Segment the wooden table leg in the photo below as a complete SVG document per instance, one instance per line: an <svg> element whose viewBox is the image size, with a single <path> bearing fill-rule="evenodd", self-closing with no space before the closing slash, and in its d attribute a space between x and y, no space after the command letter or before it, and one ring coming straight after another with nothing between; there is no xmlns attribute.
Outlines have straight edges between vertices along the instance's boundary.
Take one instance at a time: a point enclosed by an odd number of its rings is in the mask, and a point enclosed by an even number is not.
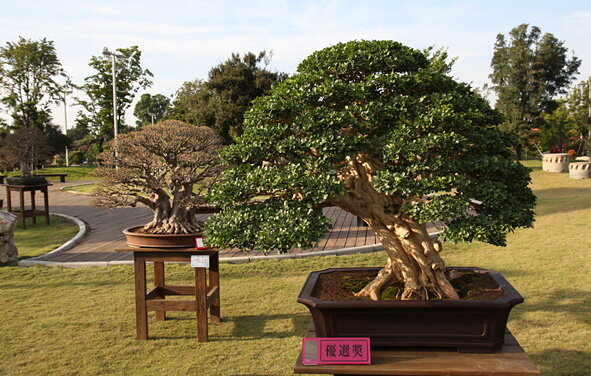
<svg viewBox="0 0 591 376"><path fill-rule="evenodd" d="M164 262L158 261L154 261L154 285L161 287L165 285ZM161 321L166 320L166 311L161 310L156 312L155 317L157 321ZM166 298L163 296L161 297L155 297L154 299L160 300L164 300Z"/></svg>
<svg viewBox="0 0 591 376"><path fill-rule="evenodd" d="M6 190L7 202L7 206L8 212L12 212L12 207L11 194L11 190L10 190L7 185Z"/></svg>
<svg viewBox="0 0 591 376"><path fill-rule="evenodd" d="M50 224L49 212L48 193L48 188L46 187L45 186L43 190L44 196L44 201L45 219L45 224L48 225Z"/></svg>
<svg viewBox="0 0 591 376"><path fill-rule="evenodd" d="M24 229L26 229L26 220L25 213L24 196L24 192L22 189L19 191L20 203L20 213L19 213L21 221L22 227Z"/></svg>
<svg viewBox="0 0 591 376"><path fill-rule="evenodd" d="M36 224L36 217L35 212L36 208L35 201L35 191L34 189L30 191L31 208L32 216L32 223L35 224Z"/></svg>
<svg viewBox="0 0 591 376"><path fill-rule="evenodd" d="M135 287L136 313L136 338L139 340L148 340L148 325L146 303L146 262L144 256L136 255L134 254Z"/></svg>
<svg viewBox="0 0 591 376"><path fill-rule="evenodd" d="M210 313L211 321L217 323L221 323L221 311L220 313L221 305L220 297L219 276L219 255L217 252L210 257L209 280L209 289L217 287L217 291L215 295L214 299L210 307Z"/></svg>
<svg viewBox="0 0 591 376"><path fill-rule="evenodd" d="M206 268L195 268L195 287L196 309L197 331L197 337L199 342L208 342L208 329L207 306L207 297L206 274Z"/></svg>

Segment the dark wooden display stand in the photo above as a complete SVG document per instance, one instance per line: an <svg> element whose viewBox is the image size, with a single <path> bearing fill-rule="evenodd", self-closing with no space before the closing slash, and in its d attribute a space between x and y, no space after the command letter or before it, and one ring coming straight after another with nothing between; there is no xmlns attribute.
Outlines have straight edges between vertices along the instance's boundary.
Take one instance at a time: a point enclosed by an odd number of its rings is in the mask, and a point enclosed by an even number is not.
<svg viewBox="0 0 591 376"><path fill-rule="evenodd" d="M371 355L372 365L302 365L301 352L293 370L297 374L332 374L336 376L343 375L378 375L401 376L527 376L540 375L540 371L532 362L511 333L507 331L504 345L502 349L489 354L471 354L459 353L454 349L449 350L437 349L415 349L409 350L399 349L390 349L372 350ZM316 335L312 324L305 337L316 337Z"/></svg>
<svg viewBox="0 0 591 376"><path fill-rule="evenodd" d="M21 223L23 229L26 229L26 217L32 217L32 222L36 224L36 216L44 216L46 225L50 224L49 216L48 187L53 184L27 185L19 185L5 184L6 190L7 210L16 214ZM18 192L20 200L20 212L13 212L11 194L13 191ZM36 191L42 192L44 196L44 203L43 210L37 210L35 200L35 195ZM25 210L25 192L30 192L31 209Z"/></svg>
<svg viewBox="0 0 591 376"><path fill-rule="evenodd" d="M115 251L120 252L133 252L134 257L136 312L136 321L137 339L142 340L148 339L148 326L147 311L156 311L156 320L166 320L166 311L195 311L197 323L197 338L199 342L208 342L208 325L207 310L209 309L212 322L221 323L220 308L219 271L219 251L214 249L176 248L123 248ZM165 285L164 262L190 262L192 255L209 255L209 286L206 285L206 268L195 268L195 285L185 286ZM146 262L154 262L154 288L147 293L146 278ZM195 296L195 300L165 300L165 296L186 295Z"/></svg>

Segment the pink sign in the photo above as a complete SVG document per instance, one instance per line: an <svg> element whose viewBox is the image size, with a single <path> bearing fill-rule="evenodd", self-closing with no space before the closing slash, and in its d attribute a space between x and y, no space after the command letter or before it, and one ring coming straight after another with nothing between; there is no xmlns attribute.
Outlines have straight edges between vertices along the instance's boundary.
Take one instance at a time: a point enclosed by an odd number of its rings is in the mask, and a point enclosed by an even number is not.
<svg viewBox="0 0 591 376"><path fill-rule="evenodd" d="M371 364L370 342L370 338L303 338L302 363L305 365L340 364Z"/></svg>

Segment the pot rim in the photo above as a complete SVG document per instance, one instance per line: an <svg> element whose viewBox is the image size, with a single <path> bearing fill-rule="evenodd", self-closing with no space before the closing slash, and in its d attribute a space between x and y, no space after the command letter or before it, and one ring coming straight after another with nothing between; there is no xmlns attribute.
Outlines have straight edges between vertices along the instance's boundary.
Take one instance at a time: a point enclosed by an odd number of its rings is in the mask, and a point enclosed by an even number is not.
<svg viewBox="0 0 591 376"><path fill-rule="evenodd" d="M524 302L523 298L503 276L497 271L475 267L449 267L446 269L465 270L470 270L488 274L499 286L505 293L504 297L492 300L455 300L450 299L446 300L381 300L377 301L369 300L331 301L317 298L312 295L317 281L320 275L332 272L341 271L379 271L383 267L351 267L349 268L331 268L318 271L314 271L310 273L297 299L298 302L314 308L328 308L335 309L342 308L365 309L370 308L374 309L395 307L420 308L425 308L436 307L441 309L450 308L472 308L476 309L485 306L491 308L502 308L511 307Z"/></svg>
<svg viewBox="0 0 591 376"><path fill-rule="evenodd" d="M143 225L139 225L141 226L135 226L129 227L125 229L122 231L126 236L149 237L198 237L202 235L201 233L181 234L157 234L143 233L139 233L133 230L136 230L145 226Z"/></svg>

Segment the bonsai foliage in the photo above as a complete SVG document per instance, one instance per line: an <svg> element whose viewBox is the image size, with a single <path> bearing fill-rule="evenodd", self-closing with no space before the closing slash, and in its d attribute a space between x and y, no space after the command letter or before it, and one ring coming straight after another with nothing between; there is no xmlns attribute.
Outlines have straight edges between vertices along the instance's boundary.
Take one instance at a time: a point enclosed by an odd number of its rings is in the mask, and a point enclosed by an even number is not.
<svg viewBox="0 0 591 376"><path fill-rule="evenodd" d="M246 116L244 134L220 153L229 166L208 197L224 210L206 223L206 239L213 245L265 251L286 251L293 247L308 247L321 238L330 225L319 207L325 203L337 206L364 219L381 241L388 256L387 266L358 295L377 299L382 288L393 281L405 283L401 299L459 298L446 277L444 263L440 257L441 243L429 237L425 224L429 221L446 221L445 238L457 241L481 241L504 246L506 235L517 227L532 226L535 197L527 186L530 180L528 170L511 159L512 138L496 128L502 117L465 84L456 82L422 52L391 41L354 41L333 46L314 53L300 64L296 75L274 88L269 96L259 98ZM468 215L472 199L483 201L477 208L478 215ZM266 201L253 203L251 199L258 195L271 195Z"/></svg>
<svg viewBox="0 0 591 376"><path fill-rule="evenodd" d="M142 228L145 233L166 234L197 233L201 231L201 223L196 220L195 209L204 204L204 195L209 185L220 172L220 165L217 150L221 145L221 141L210 128L192 126L179 121L170 120L151 125L145 125L142 130L120 135L110 143L110 151L99 154L99 158L105 166L98 169L97 173L105 178L95 192L94 205L108 207L136 206L140 202L154 211L154 219Z"/></svg>
<svg viewBox="0 0 591 376"><path fill-rule="evenodd" d="M45 161L51 157L51 150L48 137L40 130L35 127L24 127L16 130L12 133L5 136L0 142L0 157L4 170L19 165L21 170L21 177L32 177L31 170L31 166L33 166L38 162Z"/></svg>

